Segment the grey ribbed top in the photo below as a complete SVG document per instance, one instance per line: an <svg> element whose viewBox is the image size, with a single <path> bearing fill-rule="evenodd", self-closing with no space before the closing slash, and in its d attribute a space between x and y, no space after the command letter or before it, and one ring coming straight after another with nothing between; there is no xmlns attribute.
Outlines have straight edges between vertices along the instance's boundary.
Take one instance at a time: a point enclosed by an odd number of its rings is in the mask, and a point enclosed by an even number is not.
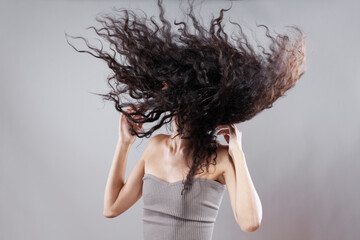
<svg viewBox="0 0 360 240"><path fill-rule="evenodd" d="M143 180L143 215L142 219L143 223L143 240L212 240L213 229L221 202L227 186L214 180L202 178L193 178L193 183L189 192L185 191L184 195L180 195L183 188L183 180L171 183L168 183L149 173L145 173Z"/></svg>

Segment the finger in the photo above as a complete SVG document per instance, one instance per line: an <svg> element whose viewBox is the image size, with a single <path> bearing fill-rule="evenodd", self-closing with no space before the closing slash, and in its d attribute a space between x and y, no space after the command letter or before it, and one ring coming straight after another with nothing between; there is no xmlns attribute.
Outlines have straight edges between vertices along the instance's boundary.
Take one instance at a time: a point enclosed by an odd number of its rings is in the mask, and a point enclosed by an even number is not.
<svg viewBox="0 0 360 240"><path fill-rule="evenodd" d="M226 125L219 125L221 126L217 126L216 129L219 130L224 128L228 128L228 126Z"/></svg>
<svg viewBox="0 0 360 240"><path fill-rule="evenodd" d="M230 134L230 130L228 129L225 129L221 130L217 133L218 135L225 134Z"/></svg>
<svg viewBox="0 0 360 240"><path fill-rule="evenodd" d="M242 133L242 131L237 128L235 124L233 124L232 131L235 132L236 132L241 135Z"/></svg>
<svg viewBox="0 0 360 240"><path fill-rule="evenodd" d="M133 106L128 106L127 108L126 106L126 111L129 113L134 112L134 110Z"/></svg>
<svg viewBox="0 0 360 240"><path fill-rule="evenodd" d="M235 123L234 125L233 123L229 125L230 130L233 134L235 132L236 128Z"/></svg>
<svg viewBox="0 0 360 240"><path fill-rule="evenodd" d="M127 117L124 113L121 113L120 119L121 117L121 122L124 122Z"/></svg>
<svg viewBox="0 0 360 240"><path fill-rule="evenodd" d="M121 113L124 115L126 114L124 113L128 113L128 115L131 111L130 107L125 107L124 110L125 111Z"/></svg>
<svg viewBox="0 0 360 240"><path fill-rule="evenodd" d="M137 124L136 131L140 132L138 131L141 131L143 128L143 124L139 124L138 126Z"/></svg>

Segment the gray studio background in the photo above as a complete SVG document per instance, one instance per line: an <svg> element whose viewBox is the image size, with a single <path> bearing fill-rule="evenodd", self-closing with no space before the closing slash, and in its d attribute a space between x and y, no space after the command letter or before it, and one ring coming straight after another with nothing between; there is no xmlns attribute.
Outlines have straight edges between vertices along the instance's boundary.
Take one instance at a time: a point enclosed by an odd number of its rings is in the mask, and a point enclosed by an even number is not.
<svg viewBox="0 0 360 240"><path fill-rule="evenodd" d="M102 215L104 190L117 140L119 114L111 102L105 102L89 92L103 92L107 90L106 77L111 73L105 62L88 54L78 53L67 44L64 34L87 36L92 44L99 46L93 31L84 29L92 25L99 26L94 17L100 13L110 12L112 7L142 8L149 16L159 16L156 1L16 1L1 1L0 6L0 124L0 240L81 239L127 239L140 240L142 235L142 199L121 215L110 220ZM233 1L233 8L224 15L226 27L232 27L228 20L236 21L256 31L259 39L264 39L264 31L255 28L255 23L264 24L281 33L286 31L285 25L295 24L301 27L307 35L307 72L293 89L275 103L272 109L264 111L251 120L236 126L243 132L243 146L250 173L263 205L263 219L261 227L255 232L250 233L242 232L234 220L227 191L224 196L215 226L213 239L235 240L239 239L294 240L356 240L359 235L359 184L360 106L360 17L358 13L360 3L356 1L282 1L278 0L260 1ZM131 148L127 163L126 178L140 156L149 139L137 140ZM202 19L207 20L211 12L217 16L221 7L226 8L230 6L229 1L205 1L202 7ZM181 20L179 1L165 1L166 18ZM79 49L88 50L82 40L69 39ZM168 133L165 127L158 133ZM186 0L181 6L186 7Z"/></svg>

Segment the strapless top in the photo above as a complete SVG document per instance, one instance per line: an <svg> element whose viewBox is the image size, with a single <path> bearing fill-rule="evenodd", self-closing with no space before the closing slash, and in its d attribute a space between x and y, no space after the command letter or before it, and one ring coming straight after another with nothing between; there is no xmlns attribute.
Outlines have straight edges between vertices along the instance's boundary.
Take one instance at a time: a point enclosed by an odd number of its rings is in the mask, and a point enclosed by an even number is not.
<svg viewBox="0 0 360 240"><path fill-rule="evenodd" d="M189 191L185 191L184 195L180 195L183 188L183 180L170 183L164 181L152 174L145 173L143 180L143 188L142 192L143 206L143 215L142 219L143 225L143 240L212 240L213 229L221 202L227 186L214 180L202 178L193 178L192 185Z"/></svg>

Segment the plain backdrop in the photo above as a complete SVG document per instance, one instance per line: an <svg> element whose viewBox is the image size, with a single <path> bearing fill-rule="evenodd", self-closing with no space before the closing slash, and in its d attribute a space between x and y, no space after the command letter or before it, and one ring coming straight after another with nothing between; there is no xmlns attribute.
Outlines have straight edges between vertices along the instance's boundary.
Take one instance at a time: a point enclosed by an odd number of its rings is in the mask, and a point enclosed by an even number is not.
<svg viewBox="0 0 360 240"><path fill-rule="evenodd" d="M143 1L103 1L99 0L67 1L8 1L0 0L0 183L0 239L6 240L133 239L142 239L142 198L120 216L110 219L103 217L103 200L105 186L117 140L119 114L111 102L105 102L91 92L107 92L106 78L111 72L105 62L90 55L77 53L66 41L65 32L73 36L85 36L94 45L99 43L94 32L85 28L99 25L95 20L96 14L110 12L112 7L140 8L158 20L158 9L155 0ZM286 25L297 25L305 32L307 48L307 71L296 86L275 102L272 108L262 112L249 121L236 125L243 133L243 147L251 176L261 199L263 208L263 219L261 227L255 232L247 233L241 231L233 216L227 191L224 196L215 225L213 239L244 240L256 239L277 240L281 239L292 240L356 240L360 234L359 192L360 116L360 16L358 12L360 5L358 1L283 0L233 1L233 8L225 14L224 24L231 30L228 18L254 30L259 40L265 40L264 30L255 27L255 23L268 25L274 31L281 33L287 32ZM217 16L220 9L230 7L230 1L205 1L200 10L203 21L207 25L211 13ZM127 163L126 178L138 159L149 139L137 139L130 151ZM179 1L165 1L165 16L172 21L182 19ZM68 39L81 50L88 50L83 41ZM166 127L154 133L169 133ZM184 9L187 5L186 1L181 4Z"/></svg>

